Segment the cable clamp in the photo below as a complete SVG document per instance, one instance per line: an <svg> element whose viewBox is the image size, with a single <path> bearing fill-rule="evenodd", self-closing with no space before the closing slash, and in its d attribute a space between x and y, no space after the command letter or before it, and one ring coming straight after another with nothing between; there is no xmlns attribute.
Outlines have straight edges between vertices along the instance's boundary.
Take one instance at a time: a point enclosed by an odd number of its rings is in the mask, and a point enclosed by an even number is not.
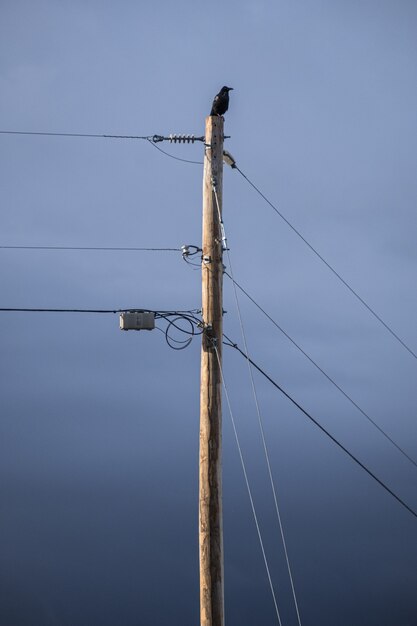
<svg viewBox="0 0 417 626"><path fill-rule="evenodd" d="M212 263L212 259L210 255L203 255L202 260L203 264L208 265L211 263Z"/></svg>
<svg viewBox="0 0 417 626"><path fill-rule="evenodd" d="M216 336L214 334L214 330L212 324L205 324L203 331L209 348L216 348L218 343Z"/></svg>

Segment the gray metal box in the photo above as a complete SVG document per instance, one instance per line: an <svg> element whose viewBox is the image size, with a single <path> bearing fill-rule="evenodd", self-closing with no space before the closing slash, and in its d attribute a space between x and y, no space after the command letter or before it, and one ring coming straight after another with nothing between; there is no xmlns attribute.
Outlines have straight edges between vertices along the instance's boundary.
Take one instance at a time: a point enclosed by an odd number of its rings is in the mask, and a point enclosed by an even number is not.
<svg viewBox="0 0 417 626"><path fill-rule="evenodd" d="M155 316L153 312L148 312L145 311L141 312L125 312L120 314L120 330L153 330L155 327Z"/></svg>

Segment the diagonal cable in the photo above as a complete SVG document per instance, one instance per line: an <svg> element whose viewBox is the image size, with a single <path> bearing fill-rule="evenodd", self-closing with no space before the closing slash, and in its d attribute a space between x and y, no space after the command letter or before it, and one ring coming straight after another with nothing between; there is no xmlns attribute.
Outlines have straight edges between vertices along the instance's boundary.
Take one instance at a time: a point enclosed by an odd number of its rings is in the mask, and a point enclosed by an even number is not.
<svg viewBox="0 0 417 626"><path fill-rule="evenodd" d="M237 287L271 322L275 326L326 378L377 430L403 455L417 468L417 464L415 460L398 444L357 404L329 374L296 342L255 300L227 271L223 272L229 277L235 287Z"/></svg>
<svg viewBox="0 0 417 626"><path fill-rule="evenodd" d="M269 477L272 492L281 536L291 588L299 626L301 626L301 621L298 603L296 595L292 572L289 559L286 541L275 487L265 435L256 389L251 365L248 359L248 369L257 415ZM226 243L227 241L218 198L216 186L213 183L213 192L215 197L221 228L223 247L226 252L231 274L233 275L230 253ZM238 298L235 284L232 278L234 294L245 352L248 356L248 347Z"/></svg>
<svg viewBox="0 0 417 626"><path fill-rule="evenodd" d="M309 248L326 266L355 297L372 315L376 319L381 323L384 327L417 361L417 355L381 317L351 286L319 252L309 242L291 223L266 196L261 191L243 172L235 163L232 167L238 171L241 175L265 201L281 218L293 231Z"/></svg>
<svg viewBox="0 0 417 626"><path fill-rule="evenodd" d="M360 467L399 503L413 515L417 520L417 512L413 509L401 498L380 479L363 463L341 443L305 409L282 387L256 363L227 336L224 333L223 335L226 340L225 345L233 348L241 354L260 373L313 423L331 440L342 450Z"/></svg>
<svg viewBox="0 0 417 626"><path fill-rule="evenodd" d="M246 467L243 456L239 438L227 388L224 377L221 363L217 347L215 345L214 348L218 362L221 375L222 385L224 389L227 404L237 446L241 464L248 493L257 532L260 544L268 579L279 625L282 626L279 610L270 572L260 528L257 516L251 489L247 474Z"/></svg>

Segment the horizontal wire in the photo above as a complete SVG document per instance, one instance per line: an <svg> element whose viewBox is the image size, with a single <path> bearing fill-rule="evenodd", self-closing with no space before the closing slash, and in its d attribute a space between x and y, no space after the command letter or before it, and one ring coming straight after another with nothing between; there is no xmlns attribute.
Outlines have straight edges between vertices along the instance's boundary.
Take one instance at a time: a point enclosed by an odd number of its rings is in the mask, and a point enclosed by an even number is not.
<svg viewBox="0 0 417 626"><path fill-rule="evenodd" d="M226 270L225 273L234 284L271 322L316 368L323 375L378 431L405 457L417 468L417 464L415 460L382 429L351 397L348 393L344 391L342 387L327 373L278 323L265 311L245 289L238 283L234 279Z"/></svg>
<svg viewBox="0 0 417 626"><path fill-rule="evenodd" d="M40 313L75 313L112 314L128 312L150 312L155 314L159 318L164 318L177 315L191 318L198 325L201 321L196 315L200 313L200 309L195 309L175 311L155 311L151 309L147 309L134 307L118 309L109 309L65 308L32 308L4 307L0 307L0 312L17 312Z"/></svg>
<svg viewBox="0 0 417 626"><path fill-rule="evenodd" d="M293 231L310 249L358 300L385 328L417 361L417 355L381 317L375 311L349 284L319 252L308 241L291 223L278 209L260 190L235 164L233 169L236 169L241 175L252 187L282 219Z"/></svg>
<svg viewBox="0 0 417 626"><path fill-rule="evenodd" d="M111 313L113 314L126 311L126 309L117 309L113 310L105 309L77 309L55 308L9 308L1 307L0 312L32 312L43 313L47 312L54 313Z"/></svg>
<svg viewBox="0 0 417 626"><path fill-rule="evenodd" d="M403 500L379 478L363 463L354 455L341 443L325 428L304 408L257 364L239 348L240 347L224 334L223 336L227 340L224 344L235 349L237 351L246 359L277 389L330 439L341 449L385 490L406 509L417 519L417 513Z"/></svg>
<svg viewBox="0 0 417 626"><path fill-rule="evenodd" d="M149 140L151 136L120 135L102 134L76 133L51 132L35 131L24 131L0 130L0 134L9 135L21 135L46 136L69 137L101 138L128 139L132 139Z"/></svg>
<svg viewBox="0 0 417 626"><path fill-rule="evenodd" d="M86 251L159 251L181 251L181 248L158 248L136 247L111 247L99 246L95 247L87 246L36 246L14 245L0 245L0 249L23 250L63 250Z"/></svg>

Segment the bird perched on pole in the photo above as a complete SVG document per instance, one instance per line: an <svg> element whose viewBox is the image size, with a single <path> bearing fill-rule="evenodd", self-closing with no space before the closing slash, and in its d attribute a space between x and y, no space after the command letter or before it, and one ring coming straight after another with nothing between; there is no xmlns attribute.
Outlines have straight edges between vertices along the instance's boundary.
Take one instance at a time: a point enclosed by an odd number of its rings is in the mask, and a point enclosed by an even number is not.
<svg viewBox="0 0 417 626"><path fill-rule="evenodd" d="M218 94L214 98L211 111L210 116L223 116L228 109L229 103L229 91L234 90L231 87L223 86Z"/></svg>

